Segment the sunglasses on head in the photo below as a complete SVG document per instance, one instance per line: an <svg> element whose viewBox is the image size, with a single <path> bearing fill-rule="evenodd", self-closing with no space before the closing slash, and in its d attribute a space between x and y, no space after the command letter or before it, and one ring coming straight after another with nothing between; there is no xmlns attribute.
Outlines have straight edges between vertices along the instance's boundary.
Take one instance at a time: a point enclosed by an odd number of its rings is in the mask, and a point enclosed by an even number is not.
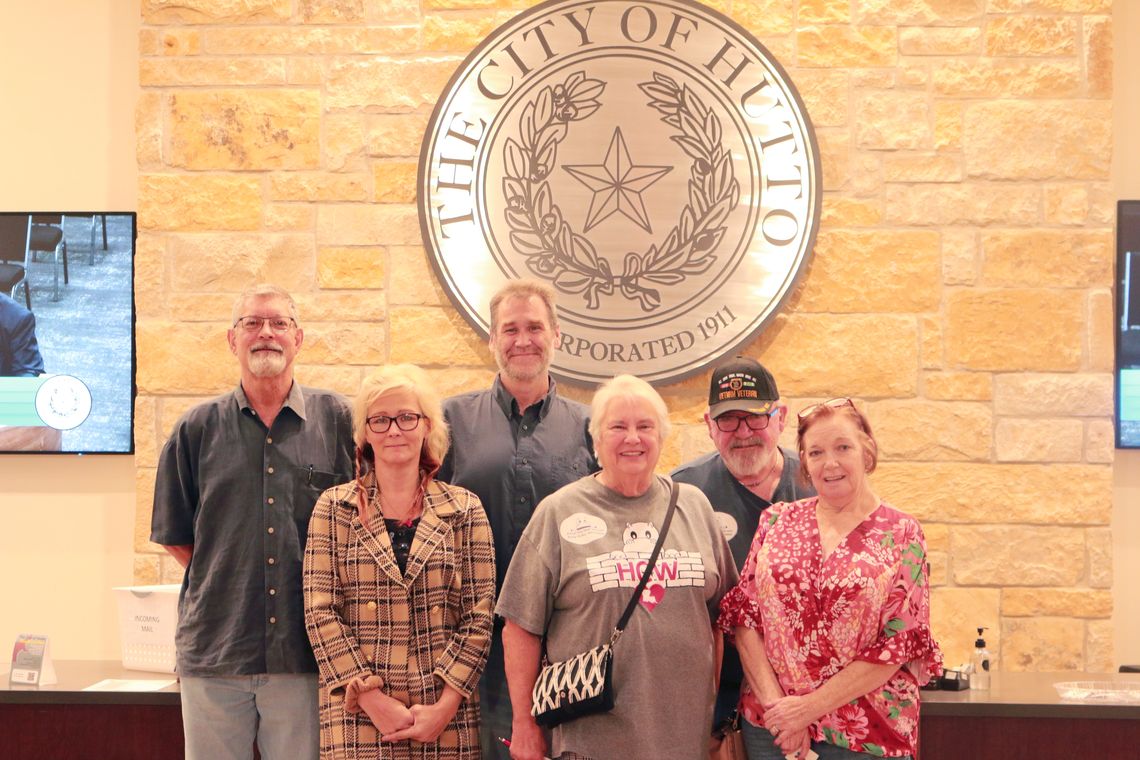
<svg viewBox="0 0 1140 760"><path fill-rule="evenodd" d="M851 398L845 397L841 398L835 398L806 407L797 414L797 421L801 422L812 415L825 407L838 408L849 406L855 409L855 405Z"/></svg>

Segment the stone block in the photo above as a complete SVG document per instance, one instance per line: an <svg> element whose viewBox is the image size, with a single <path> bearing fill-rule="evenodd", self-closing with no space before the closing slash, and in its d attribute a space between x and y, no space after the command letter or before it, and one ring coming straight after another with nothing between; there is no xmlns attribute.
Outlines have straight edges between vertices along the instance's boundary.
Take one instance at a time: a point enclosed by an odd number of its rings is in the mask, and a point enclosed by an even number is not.
<svg viewBox="0 0 1140 760"><path fill-rule="evenodd" d="M931 628L944 656L944 664L951 669L969 662L974 648L977 627L987 627L987 645L994 652L998 652L1001 644L1000 627L1000 590L988 588L965 588L944 587L931 589Z"/></svg>
<svg viewBox="0 0 1140 760"><path fill-rule="evenodd" d="M995 412L1002 416L1030 416L1046 414L1069 417L1110 417L1113 413L1113 377L1107 374L1082 373L1078 374L1002 374L995 377Z"/></svg>
<svg viewBox="0 0 1140 760"><path fill-rule="evenodd" d="M324 103L326 109L351 109L368 108L410 110L433 105L459 63L458 59L449 57L414 60L397 60L378 56L371 58L335 58L328 67Z"/></svg>
<svg viewBox="0 0 1140 760"><path fill-rule="evenodd" d="M1071 56L1077 51L1079 18L1071 16L1043 15L1016 15L988 19L985 28L985 53L994 57Z"/></svg>
<svg viewBox="0 0 1140 760"><path fill-rule="evenodd" d="M169 163L173 166L197 170L213 169L234 170L297 169L316 168L320 155L320 94L314 90L211 90L205 91L181 92L171 97L167 121L170 137Z"/></svg>
<svg viewBox="0 0 1140 760"><path fill-rule="evenodd" d="M1039 617L1044 616L1086 618L1111 618L1113 611L1113 600L1111 591L1103 590L1056 588L1020 588L1016 587L1003 590L1001 611L1002 617Z"/></svg>
<svg viewBox="0 0 1140 760"><path fill-rule="evenodd" d="M990 13L1023 13L1027 8L1040 12L1077 13L1105 13L1111 10L1113 0L990 0Z"/></svg>
<svg viewBox="0 0 1140 760"><path fill-rule="evenodd" d="M831 195L824 195L821 213L821 229L835 229L847 227L874 227L880 224L883 216L879 200L867 200Z"/></svg>
<svg viewBox="0 0 1140 760"><path fill-rule="evenodd" d="M918 89L925 90L930 78L930 71L929 64L925 62L917 63L903 63L898 67L896 81L898 87L909 89Z"/></svg>
<svg viewBox="0 0 1140 760"><path fill-rule="evenodd" d="M1072 225L1082 225L1088 221L1090 199L1087 185L1083 184L1060 184L1043 186L1044 213L1043 221L1051 224Z"/></svg>
<svg viewBox="0 0 1140 760"><path fill-rule="evenodd" d="M180 584L184 578L185 570L170 554L159 555L160 561L160 583L165 584Z"/></svg>
<svg viewBox="0 0 1140 760"><path fill-rule="evenodd" d="M308 323L305 334L304 356L306 362L313 364L378 366L384 362L386 357L386 345L383 322L353 322L342 318L334 322Z"/></svg>
<svg viewBox="0 0 1140 760"><path fill-rule="evenodd" d="M295 377L297 382L310 387L323 388L337 392L349 398L354 397L359 390L362 378L371 368L356 366L336 366L300 364L295 366Z"/></svg>
<svg viewBox="0 0 1140 760"><path fill-rule="evenodd" d="M851 14L850 3L845 0L801 0L798 5L797 20L799 24L842 24L851 22Z"/></svg>
<svg viewBox="0 0 1140 760"><path fill-rule="evenodd" d="M798 51L797 66L828 68L895 66L898 57L897 31L894 26L866 26L831 25L803 28L796 31L796 42Z"/></svg>
<svg viewBox="0 0 1140 760"><path fill-rule="evenodd" d="M395 305L447 306L449 302L436 277L434 271L422 246L394 246L389 249L389 267L390 275L389 302Z"/></svg>
<svg viewBox="0 0 1140 760"><path fill-rule="evenodd" d="M161 557L157 554L143 554L134 556L132 577L134 585L154 585L160 583L160 573Z"/></svg>
<svg viewBox="0 0 1140 760"><path fill-rule="evenodd" d="M982 235L982 284L992 286L1077 288L1106 287L1112 284L1115 247L1112 230L1045 230L983 230Z"/></svg>
<svg viewBox="0 0 1140 760"><path fill-rule="evenodd" d="M884 400L867 404L866 411L879 446L880 460L931 461L989 461L993 444L992 428L993 424L992 412L987 404L971 402L940 402L912 399L908 400Z"/></svg>
<svg viewBox="0 0 1140 760"><path fill-rule="evenodd" d="M814 127L842 126L847 124L850 92L847 72L840 70L814 69L805 69L794 75L795 85L803 100Z"/></svg>
<svg viewBox="0 0 1140 760"><path fill-rule="evenodd" d="M956 526L952 531L954 581L956 585L1043 586L1073 586L1079 581L1084 571L1084 531L1079 528L1053 527L1035 527L1020 525L995 526ZM1025 651L1024 647L1016 647L1014 651Z"/></svg>
<svg viewBox="0 0 1140 760"><path fill-rule="evenodd" d="M226 340L224 327L210 323L164 322L158 320L138 323L136 327L136 346L137 354L136 383L139 394L165 394L186 393L212 395L221 393L232 387L236 373L236 361L230 351Z"/></svg>
<svg viewBox="0 0 1140 760"><path fill-rule="evenodd" d="M898 68L856 68L849 71L850 85L851 89L862 91L867 90L886 90L893 89L896 84L895 74Z"/></svg>
<svg viewBox="0 0 1140 760"><path fill-rule="evenodd" d="M273 282L290 291L302 291L311 288L315 270L315 252L311 234L288 233L276 234L261 233L252 235L230 234L207 234L172 238L168 258L171 263L172 288L179 291L208 292L218 290L219 286L232 288L233 295L249 284L260 282Z"/></svg>
<svg viewBox="0 0 1140 760"><path fill-rule="evenodd" d="M154 92L139 91L135 108L135 134L136 158L140 169L153 170L161 167L163 159L162 155L163 143L162 120L162 96Z"/></svg>
<svg viewBox="0 0 1140 760"><path fill-rule="evenodd" d="M1113 89L1113 30L1111 18L1107 16L1087 16L1082 19L1083 27L1083 45L1088 94L1093 97L1111 98Z"/></svg>
<svg viewBox="0 0 1140 760"><path fill-rule="evenodd" d="M961 156L949 154L909 153L899 153L885 156L883 162L885 182L960 182L964 176Z"/></svg>
<svg viewBox="0 0 1140 760"><path fill-rule="evenodd" d="M413 25L401 26L375 26L307 27L291 26L227 27L208 29L205 33L205 49L212 54L315 56L369 54L390 56L415 52L418 44L418 27Z"/></svg>
<svg viewBox="0 0 1140 760"><path fill-rule="evenodd" d="M930 316L922 316L919 323L920 337L920 364L923 369L940 369L944 363L944 332L941 318Z"/></svg>
<svg viewBox="0 0 1140 760"><path fill-rule="evenodd" d="M387 319L388 309L385 300L373 291L362 290L334 291L317 290L310 293L299 293L294 295L306 325L310 322L325 322L334 323L345 319L356 322L381 322Z"/></svg>
<svg viewBox="0 0 1140 760"><path fill-rule="evenodd" d="M1112 120L1111 103L1107 101L1031 101L1002 100L969 104L965 107L963 146L968 177L1010 180L1107 179L1110 170L1112 149Z"/></svg>
<svg viewBox="0 0 1140 760"><path fill-rule="evenodd" d="M134 263L134 285L136 313L140 319L167 316L166 311L164 265L166 249L166 241L163 236L142 232L137 239Z"/></svg>
<svg viewBox="0 0 1140 760"><path fill-rule="evenodd" d="M1102 182L1088 184L1089 190L1089 214L1088 221L1093 224L1115 226L1116 218L1116 192L1111 183Z"/></svg>
<svg viewBox="0 0 1140 760"><path fill-rule="evenodd" d="M186 322L205 322L217 328L224 339L225 331L232 323L232 306L239 289L255 282L252 280L235 286L234 292L216 293L203 293L199 292L189 293L171 291L166 299L168 315ZM303 326L304 313L301 320Z"/></svg>
<svg viewBox="0 0 1140 760"><path fill-rule="evenodd" d="M964 369L1006 371L1074 371L1080 368L1085 314L1083 304L1063 291L1036 289L960 290L949 295L947 306L947 361Z"/></svg>
<svg viewBox="0 0 1140 760"><path fill-rule="evenodd" d="M310 206L297 203L283 203L281 204L270 204L265 207L264 216L264 225L266 230L274 232L289 232L312 231L315 227L315 210Z"/></svg>
<svg viewBox="0 0 1140 760"><path fill-rule="evenodd" d="M823 183L825 191L832 192L845 189L851 181L852 175L850 138L846 130L828 129L820 129L816 133L822 167Z"/></svg>
<svg viewBox="0 0 1140 760"><path fill-rule="evenodd" d="M283 58L253 57L211 57L196 56L187 58L142 58L139 65L139 84L143 87L225 86L278 85L286 82L286 64Z"/></svg>
<svg viewBox="0 0 1140 760"><path fill-rule="evenodd" d="M136 467L157 467L160 440L157 435L157 426L156 398L147 396L137 396L134 405L135 416L134 425L135 461Z"/></svg>
<svg viewBox="0 0 1140 760"><path fill-rule="evenodd" d="M379 157L418 157L421 142L425 133L427 122L427 115L410 113L408 114L370 114L366 116L365 133L365 144L368 155Z"/></svg>
<svg viewBox="0 0 1140 760"><path fill-rule="evenodd" d="M1086 529L1086 543L1088 555L1088 585L1093 588L1100 589L1111 589L1114 581L1112 532L1110 527L1098 527Z"/></svg>
<svg viewBox="0 0 1140 760"><path fill-rule="evenodd" d="M730 14L727 9L721 10L752 34L762 38L769 35L783 35L791 33L795 29L794 8L791 4L777 0L758 0L754 2L734 3Z"/></svg>
<svg viewBox="0 0 1140 760"><path fill-rule="evenodd" d="M1115 431L1113 422L1109 420L1089 420L1085 432L1085 441L1084 450L1085 460L1091 463L1103 463L1110 464L1114 461L1115 451Z"/></svg>
<svg viewBox="0 0 1140 760"><path fill-rule="evenodd" d="M390 360L394 362L410 362L422 365L445 366L461 365L469 367L494 366L489 350L486 345L458 314L452 310L432 307L401 307L392 308L390 323Z"/></svg>
<svg viewBox="0 0 1140 760"><path fill-rule="evenodd" d="M922 389L924 397L933 400L989 401L993 398L993 376L988 373L980 373L946 371L926 373L923 378Z"/></svg>
<svg viewBox="0 0 1140 760"><path fill-rule="evenodd" d="M141 9L143 23L149 25L174 24L262 23L289 20L292 10L292 0L142 0Z"/></svg>
<svg viewBox="0 0 1140 760"><path fill-rule="evenodd" d="M1072 98L1081 94L1083 89L1083 74L1079 63L1068 61L1026 61L1018 59L991 60L987 59L967 58L947 60L934 69L932 82L935 95L955 97L1000 99L1007 98ZM1004 101L991 105L1000 106Z"/></svg>
<svg viewBox="0 0 1140 760"><path fill-rule="evenodd" d="M930 101L928 94L919 92L871 92L859 96L856 102L855 126L856 142L860 148L893 150L930 148L932 144Z"/></svg>
<svg viewBox="0 0 1140 760"><path fill-rule="evenodd" d="M950 228L941 230L942 244L942 264L943 280L946 285L974 285L977 280L979 259L978 252L978 236L975 230L967 228Z"/></svg>
<svg viewBox="0 0 1140 760"><path fill-rule="evenodd" d="M1037 186L966 182L959 184L937 183L904 185L888 184L885 193L885 221L893 226L959 226L1004 224L1013 225L1030 225L1037 224L1040 206L1040 190Z"/></svg>
<svg viewBox="0 0 1140 760"><path fill-rule="evenodd" d="M892 462L882 462L872 477L876 492L893 504L921 520L951 523L1025 523L1010 528L1013 532L1038 530L1025 526L1088 525L1108 525L1111 518L1111 468L1100 465L1062 464L1004 464ZM1057 581L1055 585L1074 585L1080 577L1064 582ZM1078 564L1084 569L1083 543ZM955 544L955 563L958 549L970 544Z"/></svg>
<svg viewBox="0 0 1140 760"><path fill-rule="evenodd" d="M386 162L374 162L372 167L373 177L373 200L378 203L401 203L410 204L415 202L417 186L417 163L409 161L390 161Z"/></svg>
<svg viewBox="0 0 1140 760"><path fill-rule="evenodd" d="M160 444L164 444L172 432L176 422L191 409L206 400L206 396L190 397L165 397L160 399L158 408L159 436ZM237 385L239 371L235 360L231 360L233 369L233 379L229 387L219 392L230 392Z"/></svg>
<svg viewBox="0 0 1140 760"><path fill-rule="evenodd" d="M961 25L967 22L980 20L986 11L986 0L861 0L858 4L859 11L855 20L865 23L897 24L904 25Z"/></svg>
<svg viewBox="0 0 1140 760"><path fill-rule="evenodd" d="M936 27L912 26L899 28L899 47L901 54L909 56L944 56L975 55L981 52L982 42L981 28L968 26Z"/></svg>
<svg viewBox="0 0 1140 760"><path fill-rule="evenodd" d="M1025 618L1004 619L1002 626L1002 648L997 663L998 669L1012 672L1079 671L1084 669L1085 624L1079 620L1067 618L1044 617L1035 619Z"/></svg>
<svg viewBox="0 0 1140 760"><path fill-rule="evenodd" d="M1081 462L1084 439L1084 425L1080 419L1060 418L1006 418L998 420L994 436L997 461L1006 462Z"/></svg>
<svg viewBox="0 0 1140 760"><path fill-rule="evenodd" d="M386 281L386 250L381 246L361 246L359 247L323 247L318 249L316 273L318 286L322 288L335 289L382 289Z"/></svg>
<svg viewBox="0 0 1140 760"><path fill-rule="evenodd" d="M362 175L315 171L317 172L283 172L270 175L269 198L278 201L362 201L367 200L366 178Z"/></svg>
<svg viewBox="0 0 1140 760"><path fill-rule="evenodd" d="M362 114L351 110L343 113L326 114L321 125L324 135L322 143L322 155L324 168L337 172L352 171L363 173L366 169L366 163L364 157L364 128Z"/></svg>
<svg viewBox="0 0 1140 760"><path fill-rule="evenodd" d="M900 315L860 315L796 314L765 331L764 335L744 352L760 361L779 378L782 394L799 396L810 395L830 398L841 394L856 397L912 397L917 389L917 330L914 318ZM856 346L874 346L874 351L852 350ZM835 362L836 355L845 357L843 362ZM703 392L707 393L707 380Z"/></svg>
<svg viewBox="0 0 1140 760"><path fill-rule="evenodd" d="M486 389L492 385L496 374L492 363L491 367L475 368L455 368L429 369L428 374L435 389L444 398L467 392ZM559 392L562 393L564 384L559 383Z"/></svg>
<svg viewBox="0 0 1140 760"><path fill-rule="evenodd" d="M950 526L945 524L937 523L924 523L922 527L928 552L937 551L937 552L946 553L950 551Z"/></svg>
<svg viewBox="0 0 1140 760"><path fill-rule="evenodd" d="M822 230L817 238L810 270L802 292L799 308L806 312L921 312L938 310L941 293L941 269L938 234L933 231L897 231L876 229L871 231ZM866 272L876 272L875 287L867 287Z"/></svg>
<svg viewBox="0 0 1140 760"><path fill-rule="evenodd" d="M422 6L425 11L454 10L469 10L492 9L501 7L505 5L504 0L423 0Z"/></svg>
<svg viewBox="0 0 1140 760"><path fill-rule="evenodd" d="M149 554L165 553L161 546L153 543L149 540L153 505L155 470L151 468L137 468L135 472L135 517L133 529L133 548L136 553Z"/></svg>
<svg viewBox="0 0 1140 760"><path fill-rule="evenodd" d="M292 57L287 59L286 70L286 82L291 85L320 85L323 77L320 59Z"/></svg>
<svg viewBox="0 0 1140 760"><path fill-rule="evenodd" d="M699 425L692 424L674 425L671 435L677 442L681 462L687 462L714 450L708 436L707 429L703 423Z"/></svg>
<svg viewBox="0 0 1140 760"><path fill-rule="evenodd" d="M1090 673L1109 673L1117 671L1117 663L1115 655L1115 629L1111 620L1090 620L1085 623L1086 632L1085 645L1085 661L1083 671Z"/></svg>
<svg viewBox="0 0 1140 760"><path fill-rule="evenodd" d="M1108 372L1114 369L1115 323L1115 309L1111 293L1106 291L1096 291L1088 294L1088 319L1087 323L1088 343L1087 366L1091 371Z"/></svg>
<svg viewBox="0 0 1140 760"><path fill-rule="evenodd" d="M317 230L317 241L321 245L418 245L422 242L417 211L411 206L380 204L323 204L318 207Z"/></svg>
<svg viewBox="0 0 1140 760"><path fill-rule="evenodd" d="M953 149L957 150L961 148L963 104L956 102L937 101L934 105L934 149L939 150Z"/></svg>
<svg viewBox="0 0 1140 760"><path fill-rule="evenodd" d="M430 14L423 17L421 50L426 52L447 51L466 53L479 45L497 26L496 17L483 14L458 16L454 15Z"/></svg>
<svg viewBox="0 0 1140 760"><path fill-rule="evenodd" d="M299 9L303 22L309 24L339 24L360 22L365 20L364 4L362 0L300 0Z"/></svg>
<svg viewBox="0 0 1140 760"><path fill-rule="evenodd" d="M202 50L201 41L202 35L198 29L190 28L159 29L155 28L144 28L139 31L139 56L190 56L199 54Z"/></svg>
<svg viewBox="0 0 1140 760"><path fill-rule="evenodd" d="M949 556L943 552L927 552L927 559L929 571L929 580L931 588L945 587L949 584L951 575Z"/></svg>
<svg viewBox="0 0 1140 760"><path fill-rule="evenodd" d="M215 230L256 230L261 224L261 196L259 179L254 177L180 174L140 174L138 194L138 221L140 230L169 230L192 231Z"/></svg>

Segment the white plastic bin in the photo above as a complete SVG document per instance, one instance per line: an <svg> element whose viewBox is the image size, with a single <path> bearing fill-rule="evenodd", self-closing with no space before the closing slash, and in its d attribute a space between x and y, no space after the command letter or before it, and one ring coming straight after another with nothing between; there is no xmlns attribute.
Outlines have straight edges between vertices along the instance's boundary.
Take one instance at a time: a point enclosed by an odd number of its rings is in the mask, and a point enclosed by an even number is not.
<svg viewBox="0 0 1140 760"><path fill-rule="evenodd" d="M127 669L168 673L175 672L176 662L175 635L178 619L178 599L180 586L176 584L163 585L117 587L113 589L118 602L122 651L122 665Z"/></svg>

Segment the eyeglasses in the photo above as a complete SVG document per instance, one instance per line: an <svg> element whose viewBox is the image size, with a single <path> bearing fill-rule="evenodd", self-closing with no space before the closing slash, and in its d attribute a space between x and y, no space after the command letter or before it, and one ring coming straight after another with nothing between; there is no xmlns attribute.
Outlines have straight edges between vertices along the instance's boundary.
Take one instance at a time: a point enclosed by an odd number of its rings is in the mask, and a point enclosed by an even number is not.
<svg viewBox="0 0 1140 760"><path fill-rule="evenodd" d="M835 398L816 404L811 405L801 410L797 415L797 422L801 422L813 414L825 407L829 407L838 409L848 406L855 408L854 402L848 397Z"/></svg>
<svg viewBox="0 0 1140 760"><path fill-rule="evenodd" d="M279 317L281 316L267 317L250 315L239 317L234 323L234 327L240 327L247 332L256 332L261 330L263 324L268 323L272 331L276 333L282 333L297 325L295 321L292 317Z"/></svg>
<svg viewBox="0 0 1140 760"><path fill-rule="evenodd" d="M728 433L734 433L739 429L741 422L744 422L749 430L760 431L768 427L771 419L779 410L778 406L766 414L752 414L736 415L724 414L714 419L715 424L720 431Z"/></svg>
<svg viewBox="0 0 1140 760"><path fill-rule="evenodd" d="M399 430L407 432L413 430L418 426L421 419L426 419L426 415L414 413L406 412L393 417L382 415L367 418L366 423L369 429L374 433L380 434L388 432L393 422L395 422Z"/></svg>

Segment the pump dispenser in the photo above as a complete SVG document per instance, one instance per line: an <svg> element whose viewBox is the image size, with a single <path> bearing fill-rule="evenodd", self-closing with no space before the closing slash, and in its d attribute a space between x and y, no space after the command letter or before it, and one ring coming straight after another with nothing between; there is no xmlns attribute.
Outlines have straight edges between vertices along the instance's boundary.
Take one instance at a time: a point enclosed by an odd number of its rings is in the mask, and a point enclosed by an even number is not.
<svg viewBox="0 0 1140 760"><path fill-rule="evenodd" d="M973 653L970 680L970 689L989 689L991 684L991 657L983 637L984 627L977 627L978 637L975 642L975 648Z"/></svg>

